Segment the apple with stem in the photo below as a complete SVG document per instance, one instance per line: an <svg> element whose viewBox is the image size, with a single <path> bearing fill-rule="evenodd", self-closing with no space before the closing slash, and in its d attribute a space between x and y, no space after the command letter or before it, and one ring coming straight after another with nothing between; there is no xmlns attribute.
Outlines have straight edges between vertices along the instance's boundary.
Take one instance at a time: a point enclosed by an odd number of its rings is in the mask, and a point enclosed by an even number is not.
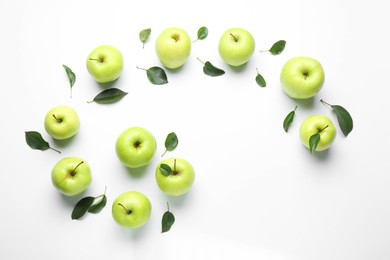
<svg viewBox="0 0 390 260"><path fill-rule="evenodd" d="M284 92L290 97L296 99L307 99L312 97L316 95L321 89L324 83L325 79L324 71L322 66L319 61L313 58L301 56L302 57L296 57L289 60L285 63L282 69L280 76L281 86Z"/></svg>
<svg viewBox="0 0 390 260"><path fill-rule="evenodd" d="M91 171L90 167L86 161L78 157L66 157L57 162L53 168L51 174L52 183L58 191L67 196L74 196L80 194L86 190L89 186L92 180Z"/></svg>
<svg viewBox="0 0 390 260"><path fill-rule="evenodd" d="M310 138L314 135L319 134L319 140L316 146L315 151L323 151L328 149L332 144L335 139L337 133L335 126L329 117L322 115L314 115L306 118L302 123L300 127L299 134L301 141L303 145L310 149Z"/></svg>
<svg viewBox="0 0 390 260"><path fill-rule="evenodd" d="M116 153L119 159L126 167L133 168L137 168L149 164L152 159L157 147L155 137L147 130L141 127L130 127L124 131L118 136L115 147L116 147Z"/></svg>
<svg viewBox="0 0 390 260"><path fill-rule="evenodd" d="M225 31L222 35L219 42L218 50L221 57L227 65L236 66L240 66L248 62L248 61L254 52L255 48L255 41L251 33L244 29L240 28L232 28Z"/></svg>
<svg viewBox="0 0 390 260"><path fill-rule="evenodd" d="M192 166L187 160L180 158L170 158L160 162L157 166L155 176L157 184L161 191L168 195L173 196L180 196L188 192L191 188L194 182L195 176L194 168Z"/></svg>
<svg viewBox="0 0 390 260"><path fill-rule="evenodd" d="M112 215L116 223L121 226L127 228L131 229L135 229L140 227L146 224L150 217L152 207L149 199L143 194L139 192L135 191L130 191L123 193L116 198L112 205Z"/></svg>
<svg viewBox="0 0 390 260"><path fill-rule="evenodd" d="M106 45L102 45L95 48L88 56L86 62L87 69L90 74L97 82L102 83L106 83L111 82L119 78L122 72L123 68L123 57L120 51L116 48L112 46Z"/></svg>
<svg viewBox="0 0 390 260"><path fill-rule="evenodd" d="M72 108L68 106L64 105L60 105L53 108L49 110L44 119L44 127L48 134L54 138L54 139L61 140L67 139L74 136L79 131L80 125L80 120L76 111Z"/></svg>
<svg viewBox="0 0 390 260"><path fill-rule="evenodd" d="M191 40L188 34L183 29L179 28L167 28L161 32L156 41L155 46L156 53L160 61L163 66L169 69L177 69L185 64L190 54L191 50Z"/></svg>

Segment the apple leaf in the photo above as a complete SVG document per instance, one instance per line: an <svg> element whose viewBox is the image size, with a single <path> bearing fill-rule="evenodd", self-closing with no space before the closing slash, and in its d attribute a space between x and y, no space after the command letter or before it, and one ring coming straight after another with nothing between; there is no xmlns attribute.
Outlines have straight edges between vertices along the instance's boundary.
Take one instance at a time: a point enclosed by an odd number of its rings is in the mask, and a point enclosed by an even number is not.
<svg viewBox="0 0 390 260"><path fill-rule="evenodd" d="M70 97L72 97L72 88L76 80L76 76L72 70L67 66L66 65L62 65L64 68L68 77L70 85Z"/></svg>
<svg viewBox="0 0 390 260"><path fill-rule="evenodd" d="M169 176L172 172L172 170L170 166L166 164L162 163L161 165L160 163L159 169L161 173L165 176Z"/></svg>
<svg viewBox="0 0 390 260"><path fill-rule="evenodd" d="M32 149L44 151L50 149L55 151L59 153L61 153L60 151L55 149L51 147L50 146L48 142L44 140L42 136L39 132L35 131L26 131L25 134L25 138L26 142Z"/></svg>
<svg viewBox="0 0 390 260"><path fill-rule="evenodd" d="M72 220L81 218L81 217L85 215L85 214L88 210L92 204L94 202L95 198L90 196L88 196L83 198L79 201L78 201L73 210L71 216Z"/></svg>
<svg viewBox="0 0 390 260"><path fill-rule="evenodd" d="M283 128L287 134L289 128L292 123L294 119L296 108L297 110L297 106L295 106L294 110L288 113L288 114L284 120L283 123Z"/></svg>
<svg viewBox="0 0 390 260"><path fill-rule="evenodd" d="M121 99L128 94L128 93L116 88L111 88L104 90L97 95L96 95L92 101L88 101L88 103L97 102L95 103L100 103L104 104L113 103Z"/></svg>
<svg viewBox="0 0 390 260"><path fill-rule="evenodd" d="M162 85L168 83L167 76L164 70L161 68L157 66L152 67L148 69L141 68L137 66L138 69L145 70L148 78L151 83L157 85Z"/></svg>
<svg viewBox="0 0 390 260"><path fill-rule="evenodd" d="M174 224L175 220L175 218L172 212L169 211L169 205L167 202L168 210L163 214L162 221L162 233L164 233L170 230L172 225Z"/></svg>
<svg viewBox="0 0 390 260"><path fill-rule="evenodd" d="M262 75L260 74L259 73L257 69L256 68L257 74L255 79L257 84L262 87L266 87L266 82Z"/></svg>
<svg viewBox="0 0 390 260"><path fill-rule="evenodd" d="M164 152L161 156L164 156L167 151L171 151L174 150L177 146L179 141L177 135L173 132L172 132L168 134L165 141L165 146L166 150Z"/></svg>
<svg viewBox="0 0 390 260"><path fill-rule="evenodd" d="M353 120L349 112L343 107L339 105L332 105L328 103L321 99L320 102L327 105L331 107L336 114L339 125L344 135L347 136L353 129Z"/></svg>
<svg viewBox="0 0 390 260"><path fill-rule="evenodd" d="M105 194L103 194L101 200L97 203L90 206L88 210L89 213L94 213L94 214L98 213L105 207L107 202L107 198Z"/></svg>
<svg viewBox="0 0 390 260"><path fill-rule="evenodd" d="M198 40L205 40L203 39L207 38L208 34L208 28L204 26L200 28L199 27L197 34L197 39L193 42L196 42Z"/></svg>
<svg viewBox="0 0 390 260"><path fill-rule="evenodd" d="M285 40L278 40L280 41L275 42L270 49L269 52L274 55L278 55L278 54L282 53L285 48L286 42Z"/></svg>
<svg viewBox="0 0 390 260"><path fill-rule="evenodd" d="M314 134L310 137L309 142L310 152L313 153L314 153L320 140L320 133L315 133L317 134Z"/></svg>
<svg viewBox="0 0 390 260"><path fill-rule="evenodd" d="M209 76L215 77L216 76L220 76L226 73L225 72L225 71L214 66L208 61L206 62L204 62L198 58L197 58L204 66L203 65L203 70L204 74L208 75Z"/></svg>
<svg viewBox="0 0 390 260"><path fill-rule="evenodd" d="M143 44L143 49L145 44L145 43L148 39L151 33L151 28L146 28L148 29L145 29L141 31L140 30L139 37L139 38Z"/></svg>

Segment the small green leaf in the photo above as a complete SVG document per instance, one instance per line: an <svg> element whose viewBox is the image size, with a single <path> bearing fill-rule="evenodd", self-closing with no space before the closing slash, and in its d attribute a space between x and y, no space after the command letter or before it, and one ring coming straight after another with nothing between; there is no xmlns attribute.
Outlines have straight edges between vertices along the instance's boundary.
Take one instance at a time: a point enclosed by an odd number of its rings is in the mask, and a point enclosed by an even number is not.
<svg viewBox="0 0 390 260"><path fill-rule="evenodd" d="M347 136L353 129L353 120L349 112L343 107L339 105L332 105L328 103L321 99L320 102L327 105L331 107L332 109L336 114L339 125L344 135Z"/></svg>
<svg viewBox="0 0 390 260"><path fill-rule="evenodd" d="M177 135L173 132L172 132L168 134L165 141L165 146L166 150L165 151L162 155L163 156L167 151L171 151L175 149L177 146L179 141Z"/></svg>
<svg viewBox="0 0 390 260"><path fill-rule="evenodd" d="M137 67L139 69L145 70L147 74L147 76L149 80L152 84L158 85L162 85L168 83L167 76L164 70L161 68L157 66L155 66L146 70L147 69L144 69Z"/></svg>
<svg viewBox="0 0 390 260"><path fill-rule="evenodd" d="M214 66L208 61L205 64L204 62L203 70L204 74L205 74L212 77L219 76L225 74L225 71Z"/></svg>
<svg viewBox="0 0 390 260"><path fill-rule="evenodd" d="M71 216L72 219L78 219L82 217L88 210L92 204L94 202L95 198L90 196L88 196L83 198L79 201L78 201L73 210Z"/></svg>
<svg viewBox="0 0 390 260"><path fill-rule="evenodd" d="M68 77L70 85L70 97L72 97L72 88L76 80L76 76L72 70L67 66L66 65L62 65L64 68Z"/></svg>
<svg viewBox="0 0 390 260"><path fill-rule="evenodd" d="M266 82L262 75L260 74L259 73L257 69L256 68L257 74L255 79L257 84L262 87L266 87Z"/></svg>
<svg viewBox="0 0 390 260"><path fill-rule="evenodd" d="M286 42L285 40L280 40L274 43L269 51L270 53L274 55L278 55L278 54L282 53L285 48Z"/></svg>
<svg viewBox="0 0 390 260"><path fill-rule="evenodd" d="M160 164L159 169L161 173L165 176L169 176L172 172L172 170L170 166L166 164L162 164L164 163Z"/></svg>
<svg viewBox="0 0 390 260"><path fill-rule="evenodd" d="M113 103L121 99L128 94L128 93L116 88L111 88L104 90L97 95L95 96L93 100L88 102L89 103L93 102L105 104Z"/></svg>
<svg viewBox="0 0 390 260"><path fill-rule="evenodd" d="M199 28L198 32L197 33L198 40L204 40L208 35L208 28L203 26L204 27Z"/></svg>
<svg viewBox="0 0 390 260"><path fill-rule="evenodd" d="M169 211L169 204L167 203L168 207L168 210L163 214L162 221L162 233L166 232L170 230L172 225L174 224L175 220L174 214Z"/></svg>
<svg viewBox="0 0 390 260"><path fill-rule="evenodd" d="M107 202L107 198L106 195L103 195L101 199L98 203L91 205L88 210L89 213L94 213L94 214L98 213L105 207Z"/></svg>
<svg viewBox="0 0 390 260"><path fill-rule="evenodd" d="M151 28L146 28L148 29L145 29L141 31L140 30L139 37L139 38L143 44L143 49L145 44L145 43L148 39L151 33Z"/></svg>
<svg viewBox="0 0 390 260"><path fill-rule="evenodd" d="M309 142L310 152L313 153L314 153L320 140L320 133L315 133L317 134L314 134L310 137Z"/></svg>
<svg viewBox="0 0 390 260"><path fill-rule="evenodd" d="M25 138L26 142L32 149L44 151L48 149L54 150L55 151L59 153L61 153L60 151L55 149L51 147L50 146L48 142L44 140L42 136L39 132L35 131L26 131L25 134Z"/></svg>
<svg viewBox="0 0 390 260"><path fill-rule="evenodd" d="M294 119L295 113L296 108L297 110L297 106L295 106L294 110L288 113L288 115L286 117L283 122L283 128L287 134L289 128L292 123Z"/></svg>

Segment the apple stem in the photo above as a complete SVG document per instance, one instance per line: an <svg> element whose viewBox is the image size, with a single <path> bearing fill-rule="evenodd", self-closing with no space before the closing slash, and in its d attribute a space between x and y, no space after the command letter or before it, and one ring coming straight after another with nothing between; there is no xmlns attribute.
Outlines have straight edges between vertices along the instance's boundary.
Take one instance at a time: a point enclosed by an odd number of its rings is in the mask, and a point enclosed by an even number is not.
<svg viewBox="0 0 390 260"><path fill-rule="evenodd" d="M205 66L205 63L197 57L197 60L204 64Z"/></svg>
<svg viewBox="0 0 390 260"><path fill-rule="evenodd" d="M322 99L321 98L320 102L327 105L331 107L332 105L326 102Z"/></svg>
<svg viewBox="0 0 390 260"><path fill-rule="evenodd" d="M52 114L52 115L58 123L61 123L62 121L62 119L58 119L55 115L56 114Z"/></svg>
<svg viewBox="0 0 390 260"><path fill-rule="evenodd" d="M82 164L85 162L83 161L81 161L74 169L71 174L71 176L74 176L76 173L77 168Z"/></svg>
<svg viewBox="0 0 390 260"><path fill-rule="evenodd" d="M147 69L136 66L136 68L142 70L147 71Z"/></svg>
<svg viewBox="0 0 390 260"><path fill-rule="evenodd" d="M126 212L126 214L130 214L133 212L130 210L126 209L126 207L120 203L117 204L122 207Z"/></svg>
<svg viewBox="0 0 390 260"><path fill-rule="evenodd" d="M321 132L330 126L328 125L326 125L326 126L318 131L319 134Z"/></svg>
<svg viewBox="0 0 390 260"><path fill-rule="evenodd" d="M89 60L99 61L99 62L103 63L104 61L104 59L100 58L101 59L91 58Z"/></svg>
<svg viewBox="0 0 390 260"><path fill-rule="evenodd" d="M174 167L172 173L174 175L176 175L177 174L176 169L176 159L174 159Z"/></svg>
<svg viewBox="0 0 390 260"><path fill-rule="evenodd" d="M58 150L51 147L49 147L50 149L57 152L61 154L61 151Z"/></svg>
<svg viewBox="0 0 390 260"><path fill-rule="evenodd" d="M235 42L238 42L238 38L236 38L231 32L230 35L234 38Z"/></svg>

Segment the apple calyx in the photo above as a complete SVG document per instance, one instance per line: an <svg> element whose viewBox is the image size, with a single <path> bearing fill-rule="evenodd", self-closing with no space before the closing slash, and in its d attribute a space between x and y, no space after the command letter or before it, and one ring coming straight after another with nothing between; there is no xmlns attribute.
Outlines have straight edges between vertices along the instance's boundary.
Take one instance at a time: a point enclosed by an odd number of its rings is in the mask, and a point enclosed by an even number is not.
<svg viewBox="0 0 390 260"><path fill-rule="evenodd" d="M128 210L123 204L119 203L117 204L122 207L126 212L127 216L128 215L132 214L132 210Z"/></svg>
<svg viewBox="0 0 390 260"><path fill-rule="evenodd" d="M70 174L72 177L76 175L76 171L79 166L85 162L83 161L80 162L80 163L76 165L76 166Z"/></svg>
<svg viewBox="0 0 390 260"><path fill-rule="evenodd" d="M180 35L176 33L172 35L171 34L171 38L175 40L175 42L178 42L180 39Z"/></svg>
<svg viewBox="0 0 390 260"><path fill-rule="evenodd" d="M64 120L63 119L56 117L55 113L54 115L53 113L52 115L58 123L60 123Z"/></svg>
<svg viewBox="0 0 390 260"><path fill-rule="evenodd" d="M238 38L231 33L230 34L234 39L235 42L238 42Z"/></svg>

